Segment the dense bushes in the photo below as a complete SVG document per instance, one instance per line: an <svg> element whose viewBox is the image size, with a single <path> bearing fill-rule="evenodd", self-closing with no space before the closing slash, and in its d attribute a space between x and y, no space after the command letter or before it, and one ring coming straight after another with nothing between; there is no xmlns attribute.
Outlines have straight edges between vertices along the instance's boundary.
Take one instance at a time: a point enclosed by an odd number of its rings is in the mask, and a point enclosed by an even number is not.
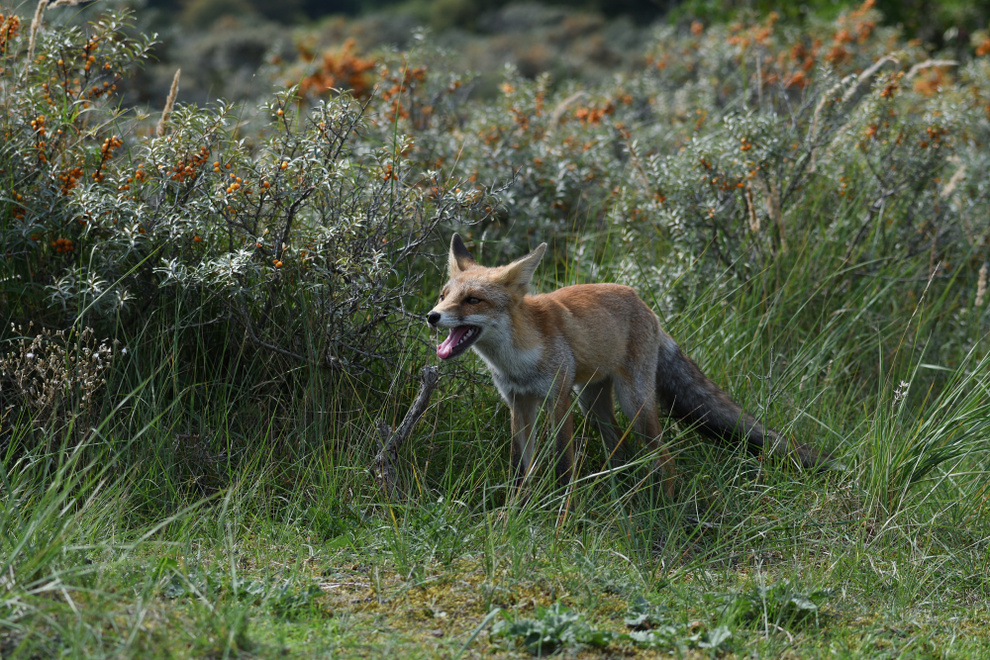
<svg viewBox="0 0 990 660"><path fill-rule="evenodd" d="M409 342L405 329L417 319L405 309L418 277L414 262L436 224L482 203L483 199L445 193L429 179L410 174L406 159L412 140L395 132L370 130L367 109L344 94L302 109L292 91L280 93L255 111L245 112L220 103L206 108L169 103L157 123L117 105L125 75L149 52L150 40L128 35L121 17L110 15L83 28L38 31L34 57L30 52L34 31L26 35L14 19L7 19L3 45L4 107L0 121L5 139L0 172L9 185L0 220L5 337L11 337L11 325L55 328L92 327L99 336L115 336L133 351L171 353L184 383L198 383L197 364L222 365L232 351L244 357L260 381L279 381L293 366L310 365L359 377L376 372L384 381L365 380L366 387L390 380L389 370ZM21 408L26 395L8 373L3 376L4 409ZM225 379L244 378L244 373L228 372Z"/></svg>
<svg viewBox="0 0 990 660"><path fill-rule="evenodd" d="M427 246L437 253L448 230L457 227L485 243L483 258L499 262L540 240L555 239L559 265L635 284L671 309L683 309L696 289L745 292L769 268L784 273L800 265L808 282L818 281L821 313L800 329L810 335L844 303L827 293L897 272L905 296L881 298L890 318L908 318L924 290L945 299L951 320L929 328L938 349L970 345L986 326L986 310L975 303L986 274L989 191L979 172L985 171L990 93L985 43L974 37L975 56L965 63L938 59L880 24L870 4L804 31L780 25L773 15L755 24L659 29L640 69L596 87L506 72L495 100L476 102L471 95L474 78L453 73L450 54L437 50L422 33L408 52L357 53L352 45L325 55L303 50L300 62L274 65L268 73L291 84L255 107L168 105L160 119L124 109L117 104L130 72L148 56L150 38L131 35L113 14L84 27L24 29L13 17L4 19L1 173L8 183L0 220L5 325L88 328L131 346L143 340L178 356L182 382L197 383L196 365L250 365L254 379L279 384L295 366L317 366L384 390L418 335L408 335L433 287L418 277L439 272L434 258L418 261ZM837 263L801 261L815 245L833 245ZM5 408L19 396L4 376ZM236 383L245 374L224 366L224 378Z"/></svg>
<svg viewBox="0 0 990 660"><path fill-rule="evenodd" d="M930 275L959 277L974 298L979 268L986 259L988 193L974 172L982 171L988 129L985 55L963 62L934 58L918 44L904 41L895 30L879 27L879 17L869 2L834 21L805 31L779 25L774 15L754 25L694 26L686 33L662 27L642 69L598 87L573 87L545 77L532 81L509 69L494 103L453 103L439 91L452 86L445 66L422 66L424 55L413 49L402 62L385 62L382 71L402 70L417 80L400 90L385 79L373 101L372 122L391 124L390 102L400 108L398 128L417 138L410 157L421 169L436 168L451 178L481 185L512 177L515 183L502 194L506 223L484 227L483 235L508 240L515 255L530 236L574 231L576 246L589 228L607 228L640 263L654 261L654 240L669 247L659 267L667 276L706 279L725 268L745 279L806 240L825 240L844 244L847 259L857 262L927 256L911 274L922 287Z"/></svg>

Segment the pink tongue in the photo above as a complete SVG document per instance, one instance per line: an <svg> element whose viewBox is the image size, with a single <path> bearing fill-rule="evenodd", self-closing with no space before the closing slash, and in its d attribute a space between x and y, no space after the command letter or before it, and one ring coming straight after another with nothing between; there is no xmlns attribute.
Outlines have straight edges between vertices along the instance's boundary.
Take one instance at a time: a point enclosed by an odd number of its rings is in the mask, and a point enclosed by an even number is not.
<svg viewBox="0 0 990 660"><path fill-rule="evenodd" d="M469 327L465 326L452 328L449 335L437 348L437 354L440 359L446 359L450 357L454 349L465 334L469 331Z"/></svg>

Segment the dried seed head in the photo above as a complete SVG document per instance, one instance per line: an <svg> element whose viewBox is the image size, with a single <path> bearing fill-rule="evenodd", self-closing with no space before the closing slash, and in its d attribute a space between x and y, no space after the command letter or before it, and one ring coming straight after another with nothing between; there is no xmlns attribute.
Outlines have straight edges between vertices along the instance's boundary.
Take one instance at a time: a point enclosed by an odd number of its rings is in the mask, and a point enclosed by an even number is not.
<svg viewBox="0 0 990 660"><path fill-rule="evenodd" d="M977 290L975 302L975 307L981 307L984 301L987 288L988 268L988 263L984 262L982 265L978 275Z"/></svg>

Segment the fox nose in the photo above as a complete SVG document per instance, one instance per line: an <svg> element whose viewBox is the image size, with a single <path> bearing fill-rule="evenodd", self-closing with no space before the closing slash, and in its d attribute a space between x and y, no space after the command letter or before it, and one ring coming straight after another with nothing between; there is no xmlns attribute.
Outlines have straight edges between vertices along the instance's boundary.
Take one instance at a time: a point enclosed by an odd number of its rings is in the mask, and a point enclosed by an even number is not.
<svg viewBox="0 0 990 660"><path fill-rule="evenodd" d="M441 313L433 311L435 312L430 312L427 316L427 320L430 325L435 327L439 321L441 317Z"/></svg>

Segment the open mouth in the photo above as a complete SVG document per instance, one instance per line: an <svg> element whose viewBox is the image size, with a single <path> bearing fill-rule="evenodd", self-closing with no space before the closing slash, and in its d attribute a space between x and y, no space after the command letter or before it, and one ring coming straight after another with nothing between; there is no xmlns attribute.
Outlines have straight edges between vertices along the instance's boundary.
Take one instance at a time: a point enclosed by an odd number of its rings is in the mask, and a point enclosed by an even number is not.
<svg viewBox="0 0 990 660"><path fill-rule="evenodd" d="M448 336L437 348L437 354L439 358L445 360L450 359L459 355L468 349L479 337L481 333L481 327L466 325L452 328Z"/></svg>

